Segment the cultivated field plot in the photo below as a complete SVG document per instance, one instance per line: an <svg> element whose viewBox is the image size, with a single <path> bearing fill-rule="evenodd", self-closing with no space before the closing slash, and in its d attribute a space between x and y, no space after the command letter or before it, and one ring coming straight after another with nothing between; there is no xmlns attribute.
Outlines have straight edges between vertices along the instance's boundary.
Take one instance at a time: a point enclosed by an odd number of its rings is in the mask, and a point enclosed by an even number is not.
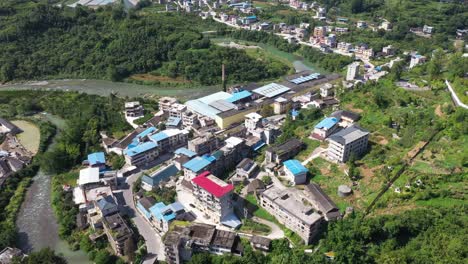
<svg viewBox="0 0 468 264"><path fill-rule="evenodd" d="M28 150L34 154L36 154L39 148L40 138L40 131L38 127L32 123L27 121L21 120L16 120L11 122L14 123L14 124L24 131L24 132L17 135L17 137L21 144Z"/></svg>

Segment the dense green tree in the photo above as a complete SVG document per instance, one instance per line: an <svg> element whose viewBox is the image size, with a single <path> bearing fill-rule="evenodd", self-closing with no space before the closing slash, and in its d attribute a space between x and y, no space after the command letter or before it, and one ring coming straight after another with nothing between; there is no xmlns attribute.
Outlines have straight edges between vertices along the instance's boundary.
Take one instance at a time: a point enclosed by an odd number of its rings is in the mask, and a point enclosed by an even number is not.
<svg viewBox="0 0 468 264"><path fill-rule="evenodd" d="M62 256L56 255L54 251L49 248L46 248L36 252L29 253L27 257L18 263L31 264L66 264L67 262Z"/></svg>

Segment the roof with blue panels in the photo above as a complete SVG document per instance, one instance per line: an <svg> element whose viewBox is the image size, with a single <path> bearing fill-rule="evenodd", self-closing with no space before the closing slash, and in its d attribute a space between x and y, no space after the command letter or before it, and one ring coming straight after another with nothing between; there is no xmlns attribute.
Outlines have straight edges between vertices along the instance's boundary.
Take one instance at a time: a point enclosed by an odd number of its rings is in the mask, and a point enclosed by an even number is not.
<svg viewBox="0 0 468 264"><path fill-rule="evenodd" d="M173 127L179 126L180 122L181 122L181 118L175 117L169 117L166 122L166 125L169 126L175 126Z"/></svg>
<svg viewBox="0 0 468 264"><path fill-rule="evenodd" d="M186 148L183 147L178 149L173 152L178 155L182 154L183 155L187 156L187 157L191 158L197 155L198 154Z"/></svg>
<svg viewBox="0 0 468 264"><path fill-rule="evenodd" d="M164 221L164 222L168 222L176 218L178 212L184 211L184 207L178 202L176 202L166 206L163 202L159 202L150 208L151 213L156 219Z"/></svg>
<svg viewBox="0 0 468 264"><path fill-rule="evenodd" d="M158 144L154 142L150 141L149 142L145 142L143 143L128 149L124 150L124 154L129 156L131 157L145 152L155 148L159 145Z"/></svg>
<svg viewBox="0 0 468 264"><path fill-rule="evenodd" d="M183 165L183 167L188 169L196 173L199 172L212 163L208 160L202 157L195 157Z"/></svg>
<svg viewBox="0 0 468 264"><path fill-rule="evenodd" d="M88 155L88 161L90 165L103 164L107 163L106 162L105 158L105 154L102 152L95 152L97 153L92 153Z"/></svg>
<svg viewBox="0 0 468 264"><path fill-rule="evenodd" d="M315 126L315 128L320 129L329 129L336 125L339 121L337 118L333 117L328 117L324 119Z"/></svg>
<svg viewBox="0 0 468 264"><path fill-rule="evenodd" d="M233 95L225 100L229 102L232 103L233 103L246 98L250 97L252 94L251 92L247 91L240 91L242 92L238 92L231 94Z"/></svg>
<svg viewBox="0 0 468 264"><path fill-rule="evenodd" d="M297 175L303 173L307 173L308 171L298 160L292 159L294 160L288 160L283 163L283 164L292 174Z"/></svg>

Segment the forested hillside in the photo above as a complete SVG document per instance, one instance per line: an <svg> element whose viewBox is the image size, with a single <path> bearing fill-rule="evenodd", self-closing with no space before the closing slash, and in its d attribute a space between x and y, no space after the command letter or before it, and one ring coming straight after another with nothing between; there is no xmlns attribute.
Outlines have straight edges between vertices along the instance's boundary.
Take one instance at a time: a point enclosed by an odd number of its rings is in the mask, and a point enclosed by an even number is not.
<svg viewBox="0 0 468 264"><path fill-rule="evenodd" d="M194 15L162 14L140 14L134 11L127 12L120 6L94 10L83 8L60 8L48 3L35 3L31 1L0 1L0 81L51 78L96 78L117 81L136 73L146 73L151 72L171 77L180 77L203 84L216 84L221 82L221 65L225 63L230 82L253 81L280 76L288 70L287 66L280 63L258 61L248 56L244 51L214 46L199 31L209 29L210 25Z"/></svg>

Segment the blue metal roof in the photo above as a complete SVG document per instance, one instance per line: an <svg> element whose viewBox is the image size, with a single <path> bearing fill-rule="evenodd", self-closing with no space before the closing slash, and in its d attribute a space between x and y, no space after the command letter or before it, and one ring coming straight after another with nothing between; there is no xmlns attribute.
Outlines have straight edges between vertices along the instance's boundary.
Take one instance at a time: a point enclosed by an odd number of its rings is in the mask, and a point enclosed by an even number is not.
<svg viewBox="0 0 468 264"><path fill-rule="evenodd" d="M151 139L157 142L165 139L169 137L166 133L162 132L160 132L150 136Z"/></svg>
<svg viewBox="0 0 468 264"><path fill-rule="evenodd" d="M175 127L179 126L180 122L181 122L181 118L175 117L169 117L166 123L167 126L171 126Z"/></svg>
<svg viewBox="0 0 468 264"><path fill-rule="evenodd" d="M291 80L289 81L295 84L300 84L311 80L318 79L318 77L321 75L318 73L313 73L309 75L297 78Z"/></svg>
<svg viewBox="0 0 468 264"><path fill-rule="evenodd" d="M208 154L204 155L203 154L203 158L210 162L210 163L216 161L216 157L212 155L206 155Z"/></svg>
<svg viewBox="0 0 468 264"><path fill-rule="evenodd" d="M149 134L157 131L158 130L154 127L150 127L148 128L137 135L136 138L141 138Z"/></svg>
<svg viewBox="0 0 468 264"><path fill-rule="evenodd" d="M267 144L263 141L261 139L258 143L253 146L253 150L256 151L260 149L261 148Z"/></svg>
<svg viewBox="0 0 468 264"><path fill-rule="evenodd" d="M240 100L244 99L251 96L252 94L251 92L247 91L243 91L239 92L233 93L231 97L226 99L227 102L233 103Z"/></svg>
<svg viewBox="0 0 468 264"><path fill-rule="evenodd" d="M180 203L176 202L166 206L163 202L159 202L150 208L150 211L153 216L159 220L161 220L165 222L168 222L176 218L177 214L177 212L184 210L184 208Z"/></svg>
<svg viewBox="0 0 468 264"><path fill-rule="evenodd" d="M197 173L198 172L207 167L211 162L204 158L200 157L196 157L184 164L183 163L183 167L188 169Z"/></svg>
<svg viewBox="0 0 468 264"><path fill-rule="evenodd" d="M191 158L197 155L198 154L184 147L178 149L173 153L177 154L181 154L186 156L190 158Z"/></svg>
<svg viewBox="0 0 468 264"><path fill-rule="evenodd" d="M154 142L148 141L150 142L145 142L134 147L129 149L127 148L124 152L124 154L129 156L131 157L136 155L147 151L155 148L159 145L158 144Z"/></svg>
<svg viewBox="0 0 468 264"><path fill-rule="evenodd" d="M303 173L307 173L308 171L298 160L292 159L294 160L288 160L283 163L283 164L289 171L295 175Z"/></svg>
<svg viewBox="0 0 468 264"><path fill-rule="evenodd" d="M297 117L299 115L299 111L294 109L291 111L291 115L294 117Z"/></svg>
<svg viewBox="0 0 468 264"><path fill-rule="evenodd" d="M339 120L337 118L333 117L328 117L324 119L315 126L315 128L320 129L329 129L331 128L338 123Z"/></svg>
<svg viewBox="0 0 468 264"><path fill-rule="evenodd" d="M105 158L105 154L102 152L97 152L88 155L88 160L90 165L103 164L107 163L106 162Z"/></svg>

